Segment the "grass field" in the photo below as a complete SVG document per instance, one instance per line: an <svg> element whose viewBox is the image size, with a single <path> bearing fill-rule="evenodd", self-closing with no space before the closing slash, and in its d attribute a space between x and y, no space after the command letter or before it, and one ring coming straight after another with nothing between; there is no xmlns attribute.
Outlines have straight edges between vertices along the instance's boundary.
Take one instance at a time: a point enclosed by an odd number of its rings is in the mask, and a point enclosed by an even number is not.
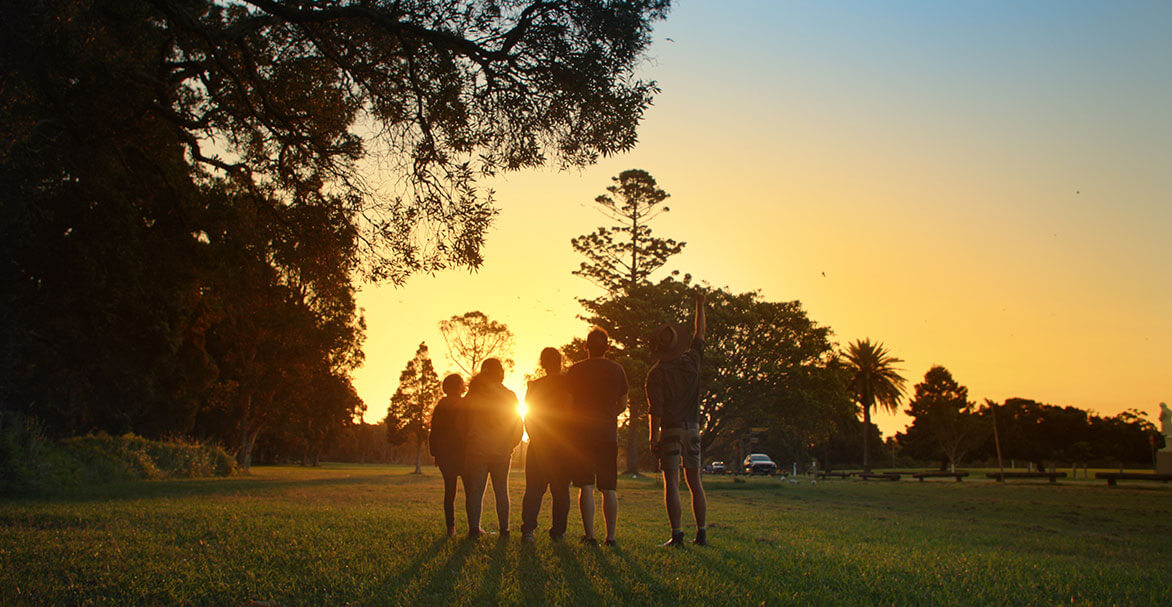
<svg viewBox="0 0 1172 607"><path fill-rule="evenodd" d="M619 547L587 547L572 541L554 545L541 535L535 545L522 545L516 532L507 541L450 539L442 534L441 482L434 467L417 477L404 467L331 465L318 468L257 468L252 475L222 479L136 482L44 498L0 501L0 604L419 605L526 605L1031 604L1158 605L1172 602L1172 486L1131 484L1108 489L1103 481L1047 483L829 481L793 484L774 478L708 478L711 547L666 550L654 546L668 536L659 487L654 479L620 480ZM514 528L518 530L522 472L512 477ZM581 528L575 510L571 515L571 535ZM489 513L484 527L496 529ZM542 523L548 525L548 496Z"/></svg>

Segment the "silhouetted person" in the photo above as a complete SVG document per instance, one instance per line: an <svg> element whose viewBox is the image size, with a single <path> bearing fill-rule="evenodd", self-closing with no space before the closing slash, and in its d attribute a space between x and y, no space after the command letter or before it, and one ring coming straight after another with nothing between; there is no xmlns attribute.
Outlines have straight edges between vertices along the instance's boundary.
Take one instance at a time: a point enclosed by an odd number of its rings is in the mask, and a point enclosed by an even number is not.
<svg viewBox="0 0 1172 607"><path fill-rule="evenodd" d="M545 348L540 354L540 364L546 376L528 383L526 395L527 412L524 420L529 439L525 468L526 488L522 503L522 541L532 541L542 500L547 487L551 492L553 521L549 534L554 541L562 539L566 530L569 507L569 450L566 443L571 439L567 426L570 395L566 378L562 374L562 356L556 348Z"/></svg>
<svg viewBox="0 0 1172 607"><path fill-rule="evenodd" d="M480 524L483 497L488 479L491 475L500 533L507 536L509 530L509 515L508 476L512 452L522 436L521 419L517 411L518 400L514 393L502 385L504 371L500 360L491 357L482 364L480 373L471 380L465 401L467 436L464 476L469 536L475 538L485 533Z"/></svg>
<svg viewBox="0 0 1172 607"><path fill-rule="evenodd" d="M452 374L445 377L442 384L444 395L434 407L430 426L429 443L429 450L442 474L444 485L444 512L447 534L454 537L456 533L454 507L458 477L463 473L466 435L464 404L462 396L465 390L464 380L458 375Z"/></svg>
<svg viewBox="0 0 1172 607"><path fill-rule="evenodd" d="M697 289L694 332L690 342L685 341L683 329L669 324L656 329L651 338L651 354L657 361L648 374L645 386L650 415L650 446L658 457L664 477L665 504L672 531L671 539L662 546L682 546L685 540L681 525L681 509L679 489L681 467L691 494L692 508L697 530L693 543L706 546L706 498L700 478L701 457L699 427L699 381L706 324L703 293Z"/></svg>
<svg viewBox="0 0 1172 607"><path fill-rule="evenodd" d="M576 448L575 471L572 477L574 485L580 487L579 503L584 529L583 543L597 544L594 534L594 485L603 493L607 545L614 545L618 506L616 490L617 484L617 432L616 417L627 408L628 383L625 372L619 363L603 358L609 347L608 334L600 328L595 328L587 335L586 344L588 358L572 366L566 375L570 387Z"/></svg>

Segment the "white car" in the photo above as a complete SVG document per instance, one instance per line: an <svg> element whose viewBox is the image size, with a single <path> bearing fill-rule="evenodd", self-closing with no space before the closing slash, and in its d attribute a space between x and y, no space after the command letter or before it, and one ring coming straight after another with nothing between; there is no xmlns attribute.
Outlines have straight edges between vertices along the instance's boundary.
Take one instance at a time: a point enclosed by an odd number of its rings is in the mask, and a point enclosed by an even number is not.
<svg viewBox="0 0 1172 607"><path fill-rule="evenodd" d="M778 467L768 455L759 453L754 453L745 458L744 463L744 472L747 474L774 474Z"/></svg>

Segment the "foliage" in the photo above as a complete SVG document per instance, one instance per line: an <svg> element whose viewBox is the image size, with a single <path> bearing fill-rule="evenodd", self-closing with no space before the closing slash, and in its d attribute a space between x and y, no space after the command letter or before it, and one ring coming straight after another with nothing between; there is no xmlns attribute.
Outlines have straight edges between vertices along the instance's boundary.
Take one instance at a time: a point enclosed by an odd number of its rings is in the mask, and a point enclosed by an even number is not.
<svg viewBox="0 0 1172 607"><path fill-rule="evenodd" d="M16 0L0 6L0 242L4 242L0 306L0 404L42 419L51 435L136 432L147 436L194 435L230 445L246 466L256 443L288 436L310 453L363 407L349 393L349 373L361 361L362 321L354 305L351 281L357 276L400 283L414 272L478 265L485 231L496 211L475 183L482 176L546 163L578 167L634 146L636 126L656 87L632 76L649 43L651 24L666 15L667 1L604 3L492 2L316 2L174 0L128 3ZM358 172L370 160L381 160L393 191L377 191Z"/></svg>
<svg viewBox="0 0 1172 607"><path fill-rule="evenodd" d="M69 487L98 484L122 480L227 476L236 470L235 462L224 450L216 446L178 441L152 441L130 434L117 437L99 434L54 441L43 436L35 420L10 413L0 413L0 494L16 494L57 490Z"/></svg>
<svg viewBox="0 0 1172 607"><path fill-rule="evenodd" d="M850 375L849 388L851 394L862 410L864 427L870 427L870 409L877 405L894 412L903 394L904 379L895 365L904 361L891 355L881 343L873 343L868 339L852 341L844 355ZM863 467L865 471L870 471L869 433L863 432Z"/></svg>
<svg viewBox="0 0 1172 607"><path fill-rule="evenodd" d="M897 436L900 447L908 455L925 459L941 458L948 463L953 471L969 451L983 442L991 431L991 424L976 413L975 404L968 400L968 389L955 381L950 372L942 366L934 366L925 374L924 381L915 386L915 395L905 413L912 417L912 424L902 433Z"/></svg>
<svg viewBox="0 0 1172 607"><path fill-rule="evenodd" d="M676 315L667 307L657 309L646 304L657 298L649 277L683 249L684 243L653 236L648 223L670 209L663 203L669 196L646 170L633 169L621 172L607 189L609 194L596 197L597 208L615 225L601 227L595 232L571 239L572 248L587 258L573 273L589 280L606 291L602 297L592 300L578 300L594 318L595 324L605 327L622 354L615 353L633 384L629 396L626 436L626 473L637 474L642 431L636 431L648 410L645 395L640 387L650 367L650 356L643 342L655 326ZM622 314L622 322L614 322L616 318L603 318L607 314ZM660 301L667 306L674 304Z"/></svg>
<svg viewBox="0 0 1172 607"><path fill-rule="evenodd" d="M769 427L763 446L806 455L812 446L829 438L837 416L849 415L850 405L841 368L837 365L829 329L809 320L799 302L767 302L756 292L735 294L722 289L707 289L707 338L702 367L700 408L703 452L714 450L729 453L736 450L740 440L754 427ZM637 285L630 294L584 302L589 313L586 320L607 330L615 347L611 357L624 366L632 383L630 401L633 420L647 413L643 381L652 363L648 340L653 329L666 322L675 322L691 317L693 289L687 276L681 281L669 277L654 285Z"/></svg>
<svg viewBox="0 0 1172 607"><path fill-rule="evenodd" d="M115 604L436 605L633 605L666 606L895 604L1158 605L1168 596L1168 574L1154 564L1172 559L1166 535L1152 531L1172 514L1165 486L1105 488L1103 481L1038 484L871 482L832 481L794 484L770 478L732 479L705 476L710 519L708 549L689 547L668 554L655 547L668 533L661 488L654 480L621 478L617 490L622 498L618 549L604 550L538 537L537 542L449 539L443 534L440 474L412 475L410 466L259 467L252 475L218 479L178 480L93 488L59 499L0 501L1 594L14 604ZM515 469L509 483L516 497L523 484L523 472ZM521 500L513 499L512 518L518 521ZM550 523L548 507L538 521L543 529Z"/></svg>
<svg viewBox="0 0 1172 607"><path fill-rule="evenodd" d="M433 367L426 344L421 343L416 353L400 375L399 384L395 394L391 397L385 421L388 441L393 444L401 444L409 438L414 439L416 450L416 473L420 472L420 456L422 445L427 438L430 426L431 411L440 395L441 382Z"/></svg>
<svg viewBox="0 0 1172 607"><path fill-rule="evenodd" d="M1010 398L1000 405L989 400L981 410L984 415L995 415L1003 458L1029 461L1038 469L1045 469L1047 462L1052 464L1057 462L1108 465L1130 464L1153 465L1153 451L1159 447L1157 429L1142 412L1129 410L1107 418L1075 407L1050 405L1023 398ZM978 454L988 459L995 457L995 447L990 436L979 448Z"/></svg>
<svg viewBox="0 0 1172 607"><path fill-rule="evenodd" d="M670 209L662 202L670 196L657 186L655 179L645 170L626 170L612 179L615 183L607 188L610 195L600 195L594 200L603 214L616 224L609 227L600 227L597 231L570 240L574 250L587 258L573 274L586 278L612 295L630 292L636 285L648 285L650 275L663 266L670 257L681 252L685 244L670 239L653 236L648 222Z"/></svg>
<svg viewBox="0 0 1172 607"><path fill-rule="evenodd" d="M514 363L510 357L514 342L514 336L504 323L492 320L480 311L473 311L439 322L439 327L448 349L448 357L468 376L476 375L484 361L494 357L500 359L507 369Z"/></svg>

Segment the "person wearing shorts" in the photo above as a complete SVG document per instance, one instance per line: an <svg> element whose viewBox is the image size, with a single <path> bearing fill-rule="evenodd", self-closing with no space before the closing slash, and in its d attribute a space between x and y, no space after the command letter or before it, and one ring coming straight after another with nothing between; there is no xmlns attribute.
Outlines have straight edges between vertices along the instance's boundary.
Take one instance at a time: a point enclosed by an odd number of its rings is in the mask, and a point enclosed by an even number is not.
<svg viewBox="0 0 1172 607"><path fill-rule="evenodd" d="M664 476L665 504L672 531L671 538L661 546L679 547L684 544L679 486L681 468L691 495L692 509L697 529L693 544L707 545L706 528L706 498L700 476L701 454L699 428L699 386L706 322L704 309L705 295L697 289L695 299L695 317L694 332L690 342L684 340L684 327L666 324L656 329L651 336L651 354L657 362L648 373L645 388L650 410L650 444L657 457Z"/></svg>
<svg viewBox="0 0 1172 607"><path fill-rule="evenodd" d="M572 366L566 375L571 395L571 410L576 437L572 481L579 489L579 504L584 530L583 543L597 544L594 533L594 486L602 492L606 534L605 545L614 546L618 510L617 491L617 418L627 407L628 383L626 374L621 365L604 357L609 348L609 337L603 329L595 328L587 335L586 344L588 358Z"/></svg>

